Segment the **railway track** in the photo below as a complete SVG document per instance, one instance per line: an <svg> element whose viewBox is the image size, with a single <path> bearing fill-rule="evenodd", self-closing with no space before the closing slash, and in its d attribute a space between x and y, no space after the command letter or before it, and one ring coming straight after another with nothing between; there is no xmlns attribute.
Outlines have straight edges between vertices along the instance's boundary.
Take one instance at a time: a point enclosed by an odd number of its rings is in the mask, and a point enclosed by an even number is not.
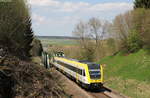
<svg viewBox="0 0 150 98"><path fill-rule="evenodd" d="M88 93L94 98L112 98L107 95L103 93Z"/></svg>
<svg viewBox="0 0 150 98"><path fill-rule="evenodd" d="M107 92L112 92L110 90L105 88L104 86L103 88L99 89L99 90L87 92L89 94L92 96L94 97L92 98L111 98L111 97L104 93Z"/></svg>
<svg viewBox="0 0 150 98"><path fill-rule="evenodd" d="M89 94L95 98L129 98L125 96L124 96L117 92L116 91L112 91L112 90L106 87L104 87L101 89L96 91L90 92L87 93Z"/></svg>

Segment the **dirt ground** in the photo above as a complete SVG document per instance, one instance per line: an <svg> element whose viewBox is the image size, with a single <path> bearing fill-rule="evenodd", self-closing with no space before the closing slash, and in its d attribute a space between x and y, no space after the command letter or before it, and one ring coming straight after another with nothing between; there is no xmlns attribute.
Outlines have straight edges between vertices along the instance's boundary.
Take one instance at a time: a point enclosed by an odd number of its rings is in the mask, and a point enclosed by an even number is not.
<svg viewBox="0 0 150 98"><path fill-rule="evenodd" d="M53 68L49 70L51 71L49 72L53 72L51 73L56 76L57 78L58 76L58 81L62 84L64 88L63 88L67 94L71 95L71 98L94 98L85 91L81 88L74 82L69 79L61 73L58 71L57 71Z"/></svg>

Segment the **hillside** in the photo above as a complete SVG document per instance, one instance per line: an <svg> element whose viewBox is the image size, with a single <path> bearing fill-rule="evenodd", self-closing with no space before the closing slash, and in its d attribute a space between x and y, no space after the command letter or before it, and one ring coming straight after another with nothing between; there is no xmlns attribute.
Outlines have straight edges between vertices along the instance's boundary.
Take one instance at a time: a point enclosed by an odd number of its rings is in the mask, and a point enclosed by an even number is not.
<svg viewBox="0 0 150 98"><path fill-rule="evenodd" d="M104 64L106 64L105 71L105 80L107 85L117 90L118 90L123 93L134 98L150 98L150 93L149 95L150 87L150 55L148 55L146 51L142 50L139 51L139 52L131 54L125 55L122 53L120 53L114 56L110 56L102 59L99 61L99 63Z"/></svg>
<svg viewBox="0 0 150 98"><path fill-rule="evenodd" d="M9 53L7 48L4 48L0 46L0 86L0 98L60 98L61 95L62 97L63 98L69 97L68 96L64 91L62 87L64 87L58 83L61 82L57 80L58 77L51 75L54 74L47 70L42 66L41 67L39 63L35 63L31 61L23 61Z"/></svg>

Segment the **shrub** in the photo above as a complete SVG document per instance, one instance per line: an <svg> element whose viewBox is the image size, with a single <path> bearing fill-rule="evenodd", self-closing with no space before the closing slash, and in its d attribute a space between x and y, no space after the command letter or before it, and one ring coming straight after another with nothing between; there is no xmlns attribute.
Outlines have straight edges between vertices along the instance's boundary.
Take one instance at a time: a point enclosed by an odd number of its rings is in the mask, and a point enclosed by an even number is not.
<svg viewBox="0 0 150 98"><path fill-rule="evenodd" d="M34 39L32 43L33 46L31 50L31 55L34 56L41 56L43 49L42 45L40 40L36 39Z"/></svg>
<svg viewBox="0 0 150 98"><path fill-rule="evenodd" d="M129 36L127 41L128 45L128 48L129 52L135 52L142 48L142 42L140 36L140 34L136 32L133 31Z"/></svg>

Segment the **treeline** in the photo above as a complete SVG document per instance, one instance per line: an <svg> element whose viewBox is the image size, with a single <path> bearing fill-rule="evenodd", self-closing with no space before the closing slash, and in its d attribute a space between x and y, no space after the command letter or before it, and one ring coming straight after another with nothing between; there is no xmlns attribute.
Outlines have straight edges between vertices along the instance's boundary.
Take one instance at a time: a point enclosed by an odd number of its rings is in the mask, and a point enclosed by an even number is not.
<svg viewBox="0 0 150 98"><path fill-rule="evenodd" d="M82 60L83 59L87 59L92 61L94 60L98 60L103 57L109 55L114 55L121 51L122 51L126 53L131 53L136 52L141 49L143 49L150 50L150 17L150 1L148 0L135 0L134 5L134 9L123 14L116 16L112 23L110 23L107 21L101 20L97 18L93 18L88 21L89 22L81 22L77 24L73 32L74 35L81 38L80 39L79 44L80 42L80 49L81 49L80 53L83 54Z"/></svg>
<svg viewBox="0 0 150 98"><path fill-rule="evenodd" d="M26 0L12 0L8 2L6 1L4 1L0 2L0 45L4 45L3 46L8 48L9 51L20 58L22 58L23 59L31 56L30 50L32 49L33 45L31 45L32 42L34 38L34 34L32 29L31 26L32 25L30 13L28 4Z"/></svg>
<svg viewBox="0 0 150 98"><path fill-rule="evenodd" d="M123 14L117 16L114 21L113 26L115 28L114 32L115 32L114 38L119 39L120 48L128 52L135 52L142 48L149 49L150 49L150 28L149 30L150 22L150 8L149 10L150 5L150 1L148 0L135 0L134 5L134 10L127 12Z"/></svg>

